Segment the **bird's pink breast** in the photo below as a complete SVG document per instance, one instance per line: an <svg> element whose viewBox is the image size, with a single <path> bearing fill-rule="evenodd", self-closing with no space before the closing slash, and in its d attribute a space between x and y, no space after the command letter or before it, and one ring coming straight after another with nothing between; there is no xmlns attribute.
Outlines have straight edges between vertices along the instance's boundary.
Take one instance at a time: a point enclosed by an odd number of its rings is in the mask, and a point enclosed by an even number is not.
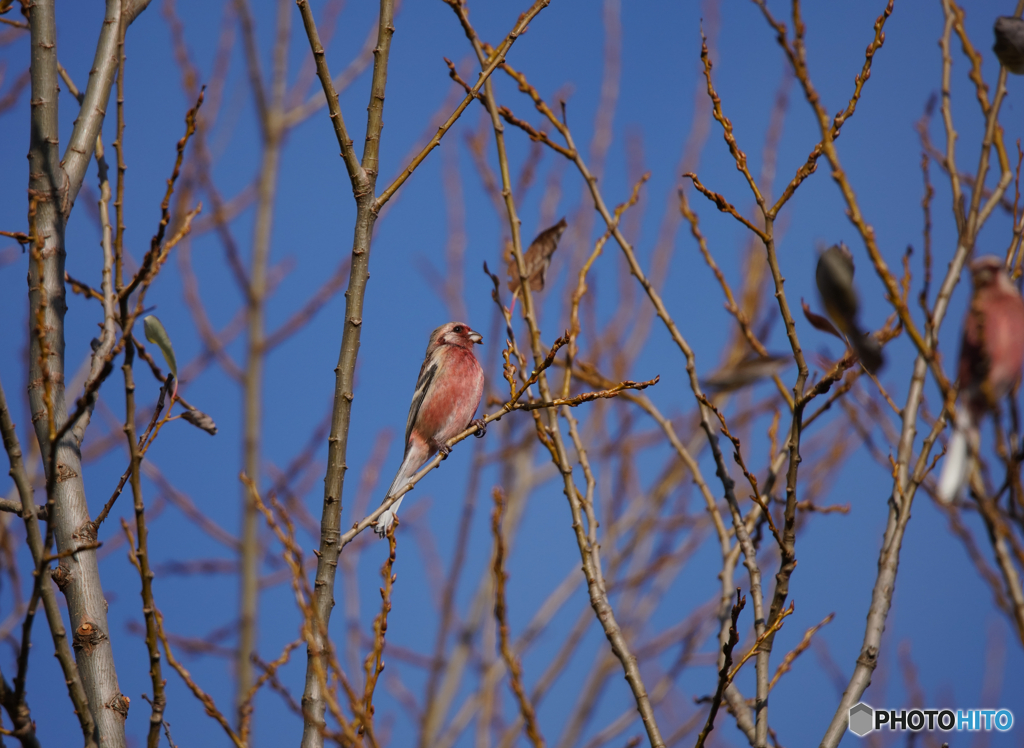
<svg viewBox="0 0 1024 748"><path fill-rule="evenodd" d="M466 349L452 346L447 349L431 388L421 407L416 429L435 449L467 427L472 419L479 405L483 390L483 372L473 353Z"/></svg>
<svg viewBox="0 0 1024 748"><path fill-rule="evenodd" d="M1018 294L1001 294L988 302L985 312L986 325L984 338L990 365L989 379L995 396L1000 397L1006 395L1020 377L1024 359L1024 302Z"/></svg>
<svg viewBox="0 0 1024 748"><path fill-rule="evenodd" d="M965 321L959 374L962 388L968 392L973 408L980 411L987 410L1008 393L1020 378L1024 357L1024 302L1015 289L1003 289L996 285L978 291Z"/></svg>

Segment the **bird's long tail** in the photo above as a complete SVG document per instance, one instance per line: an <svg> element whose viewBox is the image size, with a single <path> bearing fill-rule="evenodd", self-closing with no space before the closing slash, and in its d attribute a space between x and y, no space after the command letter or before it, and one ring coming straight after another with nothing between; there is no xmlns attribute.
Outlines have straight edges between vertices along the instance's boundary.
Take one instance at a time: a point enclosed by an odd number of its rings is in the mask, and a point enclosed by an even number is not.
<svg viewBox="0 0 1024 748"><path fill-rule="evenodd" d="M404 485L408 483L419 467L414 464L414 450L410 449L405 456L397 474L388 490L384 500L390 497L399 491Z"/></svg>
<svg viewBox="0 0 1024 748"><path fill-rule="evenodd" d="M965 404L961 404L957 411L957 421L948 443L941 473L938 480L936 495L940 502L947 504L951 503L960 493L969 473L972 462L969 447L970 436L973 429L972 419Z"/></svg>
<svg viewBox="0 0 1024 748"><path fill-rule="evenodd" d="M417 444L412 443L407 450L402 463L395 478L382 502L386 501L401 490L412 478L427 459ZM405 496L404 494L380 515L374 528L375 532L382 537L386 534L396 519L398 510Z"/></svg>

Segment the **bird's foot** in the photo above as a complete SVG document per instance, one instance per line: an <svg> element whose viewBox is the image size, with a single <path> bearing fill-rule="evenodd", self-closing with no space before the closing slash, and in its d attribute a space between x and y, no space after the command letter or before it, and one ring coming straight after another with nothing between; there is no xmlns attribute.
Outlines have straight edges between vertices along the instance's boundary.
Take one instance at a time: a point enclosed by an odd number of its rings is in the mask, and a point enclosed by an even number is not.
<svg viewBox="0 0 1024 748"><path fill-rule="evenodd" d="M442 456L442 460L447 459L447 458L451 451L451 448L447 444L443 444L439 447L439 451Z"/></svg>
<svg viewBox="0 0 1024 748"><path fill-rule="evenodd" d="M398 524L398 520L397 515L391 507L381 514L373 528L376 535L380 538L384 538L392 527Z"/></svg>
<svg viewBox="0 0 1024 748"><path fill-rule="evenodd" d="M487 427L486 422L484 418L480 418L470 422L469 426L475 426L476 430L474 436L478 438L482 438L486 433Z"/></svg>

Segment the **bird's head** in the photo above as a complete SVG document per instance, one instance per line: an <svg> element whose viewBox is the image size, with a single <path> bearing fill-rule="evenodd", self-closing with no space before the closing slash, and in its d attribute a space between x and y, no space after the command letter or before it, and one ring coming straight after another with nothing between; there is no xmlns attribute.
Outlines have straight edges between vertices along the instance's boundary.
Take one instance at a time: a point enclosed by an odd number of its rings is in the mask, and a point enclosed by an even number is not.
<svg viewBox="0 0 1024 748"><path fill-rule="evenodd" d="M451 345L472 350L472 346L483 342L482 336L470 328L467 324L460 322L451 322L436 329L432 335L432 341L437 345Z"/></svg>
<svg viewBox="0 0 1024 748"><path fill-rule="evenodd" d="M1009 282L1005 272L1004 261L997 256L982 256L971 263L972 282L975 290L992 287L1004 279Z"/></svg>

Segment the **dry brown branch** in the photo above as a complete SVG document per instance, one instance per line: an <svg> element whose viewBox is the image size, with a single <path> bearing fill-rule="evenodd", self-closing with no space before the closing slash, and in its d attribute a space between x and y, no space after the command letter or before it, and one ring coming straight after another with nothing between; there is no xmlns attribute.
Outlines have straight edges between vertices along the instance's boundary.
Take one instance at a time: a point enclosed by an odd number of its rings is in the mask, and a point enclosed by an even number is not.
<svg viewBox="0 0 1024 748"><path fill-rule="evenodd" d="M576 150L567 126L558 120L532 87L525 84L525 77L512 71L506 64L505 70L520 82L520 89L528 92L540 112L545 114L565 138L569 149L577 153L574 162L587 184L595 206L625 255L631 272L638 280L653 304L659 317L666 325L673 340L686 357L691 387L697 397L701 396L700 388L696 375L695 359L692 351L668 313L659 295L640 268L631 246L616 226L596 185L596 180L589 171ZM754 599L755 611L755 620L763 620L761 609L760 574L746 528L740 516L733 492L733 483L726 468L706 411L701 407L701 424L708 438L728 500L733 511L736 531L743 543L751 578L751 593ZM630 682L643 714L647 698L646 692L637 687L638 680ZM653 715L649 721L645 716L644 722L652 739L652 743L656 742L651 731ZM766 674L763 680L766 690L767 680Z"/></svg>
<svg viewBox="0 0 1024 748"><path fill-rule="evenodd" d="M128 467L122 475L113 493L93 522L94 527L98 530L108 515L128 480L141 464L141 460L147 449L151 438L155 438L154 428L157 424L169 385L165 384L161 389L156 406L153 411L150 423L134 447L129 447L132 458ZM131 435L134 444L134 402L133 404Z"/></svg>
<svg viewBox="0 0 1024 748"><path fill-rule="evenodd" d="M772 627L783 613L790 577L796 566L794 547L795 536L797 468L799 462L800 432L804 402L800 397L808 372L796 331L794 322L783 287L784 283L777 259L774 235L774 217L766 210L764 201L754 181L746 170L745 156L732 135L731 123L725 118L710 76L710 64L705 46L702 52L709 96L712 100L717 119L723 127L726 141L739 169L748 174L748 183L762 214L765 226L763 232L744 221L763 243L775 286L776 296L798 371L797 379L793 389L794 409L788 444L789 467L786 483L786 505L782 532L776 530L766 507L762 507L780 549L780 569L776 576L776 584L765 629L759 608L762 603L759 586L759 572L753 569L753 551L747 544L743 548L752 577L751 590L755 607L755 632L766 645L758 650L755 707L756 719L755 746L764 744L767 733L768 660L773 640ZM737 509L733 507L734 523L739 533L741 523ZM756 481L744 467L755 494L759 493ZM724 465L718 467L724 483ZM720 210L725 210L722 199L717 201ZM700 400L703 396L695 389L695 393ZM727 489L727 495L731 493L731 484ZM695 176L691 176L699 190ZM736 440L730 437L738 448Z"/></svg>
<svg viewBox="0 0 1024 748"><path fill-rule="evenodd" d="M745 606L746 598L740 595L740 589L736 589L736 603L732 606L731 615L731 624L728 631L728 638L722 649L724 657L723 664L719 671L719 677L717 690L711 701L711 708L706 722L695 744L696 748L703 748L709 734L714 728L714 722L723 698L725 690L731 680L729 673L732 662L732 653L739 640L737 628L739 614Z"/></svg>
<svg viewBox="0 0 1024 748"><path fill-rule="evenodd" d="M581 268L578 275L576 287L571 298L570 322L571 326L570 343L566 358L565 375L563 379L562 396L567 398L570 390L572 367L578 348L577 341L581 328L579 317L579 308L581 300L588 289L586 278L593 264L600 255L610 236L610 230L605 232L596 242L593 251ZM642 175L634 185L630 198L624 203L616 207L614 214L614 226L618 225L626 211L638 202L641 189L651 176L648 171Z"/></svg>
<svg viewBox="0 0 1024 748"><path fill-rule="evenodd" d="M731 288L708 249L707 242L703 233L700 229L698 216L690 207L684 190L679 190L679 211L689 224L692 235L697 242L699 251L705 262L712 271L720 285L726 298L726 308L736 320L744 337L748 342L753 350L763 357L769 356L768 352L754 334L749 319L746 314L737 304ZM781 392L788 396L784 387L780 387Z"/></svg>
<svg viewBox="0 0 1024 748"><path fill-rule="evenodd" d="M723 128L723 136L738 169L744 176L759 208L764 212L765 206L765 201L755 180L748 169L746 155L739 147L733 134L733 127L731 121L723 114L720 98L713 87L711 75L712 65L707 45L707 40L702 31L701 59L709 98L711 99L713 116ZM689 176L700 191L710 198L712 194L700 187L694 175L690 174L685 176ZM713 198L720 210L724 210L723 206L724 200L719 195ZM745 222L749 229L757 233L757 229ZM732 210L733 215L742 221L743 219Z"/></svg>
<svg viewBox="0 0 1024 748"><path fill-rule="evenodd" d="M31 240L29 235L22 232L16 232L0 231L0 235L6 236L15 239L19 244L28 245Z"/></svg>
<svg viewBox="0 0 1024 748"><path fill-rule="evenodd" d="M270 255L275 202L278 188L284 134L283 121L287 88L291 14L290 3L278 0L269 79L264 84L248 0L238 0L237 6L251 94L256 104L261 137L260 150L260 173L257 182L256 212L248 277L247 322L245 357L242 369L242 434L243 472L258 485L261 480L264 371L267 365L266 326ZM243 705L254 680L252 656L256 649L261 548L258 535L259 515L254 490L243 490L240 541L240 566L239 627L235 690L236 722L241 725Z"/></svg>
<svg viewBox="0 0 1024 748"><path fill-rule="evenodd" d="M167 188L161 206L161 218L158 228L151 241L149 250L144 257L139 270L128 284L119 290L119 297L126 299L141 285L148 286L152 281L165 261L170 250L177 242L169 241L164 247L164 237L170 218L169 206L182 165L186 147L196 128L197 114L203 102L205 91L205 86L200 92L195 106L188 111L185 118L186 128L185 133L177 144L176 160L170 177L167 181ZM122 148L118 147L119 161Z"/></svg>
<svg viewBox="0 0 1024 748"><path fill-rule="evenodd" d="M469 91L466 97L438 130L432 139L397 178L376 198L373 204L373 212L377 214L393 195L412 174L419 165L440 142L442 138L477 95L495 70L504 62L505 56L514 42L525 30L531 20L550 3L550 0L536 0L532 6L519 17L515 26L505 40L483 65L477 81Z"/></svg>
<svg viewBox="0 0 1024 748"><path fill-rule="evenodd" d="M1015 539L1005 524L994 502L986 493L984 485L975 471L970 487L977 502L980 515L984 521L989 538L1003 582L1003 591L1007 598L1018 638L1024 643L1024 589L1021 584L1021 576L1012 556L1017 555L1017 564L1024 567L1024 562L1021 558L1020 549L1015 547Z"/></svg>
<svg viewBox="0 0 1024 748"><path fill-rule="evenodd" d="M382 602L381 611L374 620L373 629L373 645L364 663L365 684L362 703L363 727L372 743L376 742L373 736L372 720L374 712L373 697L377 682L384 667L383 655L387 628L387 616L391 609L392 588L398 576L393 573L396 552L395 525L388 532L389 555L382 567L381 574L384 586L380 590Z"/></svg>
<svg viewBox="0 0 1024 748"><path fill-rule="evenodd" d="M558 414L552 406L543 411L546 429L536 422L538 439L547 449L563 477L564 493L569 502L573 517L573 528L583 563L591 604L609 640L613 652L622 666L653 748L658 748L664 744L638 667L609 602L603 579L599 548L592 538L596 532L596 520L592 504L584 506L574 482L571 466L558 423ZM518 272L522 295L522 313L528 327L532 354L538 370L543 356L540 344L540 332L535 315L532 293L527 282L528 277L511 183L503 130L491 81L485 83L485 100L495 135L505 207L512 238L512 250ZM487 58L484 48L468 19L464 6L455 2L450 2L476 54L482 69L488 69L495 57ZM552 402L547 377L541 372L537 383L542 401ZM575 434L574 441L584 472L588 472L585 454ZM581 516L586 509L590 533L584 530ZM563 410L573 433L575 427L567 410ZM588 494L592 489L592 478L588 477ZM611 227L611 219L605 210L604 217ZM595 182L588 180L592 190Z"/></svg>
<svg viewBox="0 0 1024 748"><path fill-rule="evenodd" d="M81 295L86 298L95 299L103 302L104 296L86 283L75 279L65 271L65 280L70 286L73 292Z"/></svg>
<svg viewBox="0 0 1024 748"><path fill-rule="evenodd" d="M762 501L757 479L748 469L742 456L740 439L732 434L729 430L725 419L721 411L705 398L702 397L701 402L715 414L719 421L723 434L732 442L734 449L733 458L750 484L752 491L750 498L761 507L772 534L782 551L785 552L785 544L774 523L770 512L764 501Z"/></svg>
<svg viewBox="0 0 1024 748"><path fill-rule="evenodd" d="M277 671L289 661L291 653L303 643L303 639L296 639L288 644L277 659L269 663L265 663L254 655L254 662L263 672L255 681L252 691L253 697L264 684L269 683L272 689L281 695L292 712L301 717L301 708L284 685L280 681L277 676Z"/></svg>
<svg viewBox="0 0 1024 748"><path fill-rule="evenodd" d="M141 482L142 451L136 436L136 411L133 363L134 357L134 346L130 341L126 344L123 368L126 408L124 431L130 455L129 475L134 503L136 545L130 552L132 560L140 575L142 604L146 628L146 642L149 658L151 682L153 690L149 730L147 740L147 748L157 748L166 704L165 683L159 650L155 603L152 586L154 574L151 567L148 546L148 529L145 517L145 506ZM153 427L162 408L165 391L172 385L172 378L168 376L168 380L162 389L152 420L142 441L152 432L153 439L159 431ZM131 328L127 318L127 297L123 298L120 321L122 328L130 335ZM97 519L97 526L109 511L117 494L117 492ZM131 536L127 523L121 519L127 536ZM169 406L165 421L171 415Z"/></svg>
<svg viewBox="0 0 1024 748"><path fill-rule="evenodd" d="M654 419L665 434L669 442L692 475L694 482L698 487L705 501L707 509L717 533L723 553L728 553L730 542L715 499L702 475L698 464L687 447L682 443L671 421L662 414L649 399L644 396L623 392L621 396L625 399L638 405ZM584 362L577 362L578 369L573 374L592 386L609 387L614 384L605 378Z"/></svg>
<svg viewBox="0 0 1024 748"><path fill-rule="evenodd" d="M245 748L245 744L240 736L232 730L230 725L211 697L196 684L188 670L175 658L169 644L163 625L163 617L159 610L154 610L154 616L157 633L162 644L167 662L179 675L193 694L203 705L207 714L217 721L236 748ZM127 525L124 530L129 537L129 544L135 545Z"/></svg>
<svg viewBox="0 0 1024 748"><path fill-rule="evenodd" d="M747 661L756 653L762 650L765 641L781 628L783 620L794 612L794 603L792 601L790 607L784 610L759 637L757 641L731 670L727 678L731 682L742 666Z"/></svg>
<svg viewBox="0 0 1024 748"><path fill-rule="evenodd" d="M810 646L814 634L833 620L835 613L830 613L822 622L808 629L801 640L795 648L784 657L771 681L768 689L772 689L781 677L784 674L790 670L794 661L801 654Z"/></svg>
<svg viewBox="0 0 1024 748"><path fill-rule="evenodd" d="M510 645L510 637L506 609L505 583L508 576L504 569L505 543L503 538L502 521L506 498L499 487L493 489L494 508L492 515L491 527L494 538L493 568L495 596L494 613L498 626L501 654L509 675L510 686L517 700L527 736L535 748L544 748L545 742L538 728L535 711L522 683L522 665L512 651Z"/></svg>
<svg viewBox="0 0 1024 748"><path fill-rule="evenodd" d="M377 40L377 28L372 24L358 53L342 71L331 81L334 92L344 91L368 68L374 57L373 53ZM330 102L328 98L317 95L311 95L303 104L297 105L288 110L284 117L283 125L285 129L291 129L309 118ZM320 75L319 62L321 58L315 56L314 59L317 75ZM296 84L295 91L299 91L304 87ZM299 4L300 12L305 12L304 5Z"/></svg>
<svg viewBox="0 0 1024 748"><path fill-rule="evenodd" d="M309 648L313 641L314 614L310 602L314 597L310 587L301 550L295 539L294 528L288 515L272 495L269 498L271 508L262 501L255 483L243 473L238 477L251 495L254 504L284 548L283 557L288 569L291 584L298 607L303 616L302 631L303 640ZM353 725L343 715L338 699L336 684L330 681L329 669L325 668L314 673L325 695L326 707L341 726L342 734L349 745L356 743L356 735ZM360 724L365 724L368 719L361 709L361 701L349 684L335 657L332 647L326 659L344 688L355 718ZM244 728L249 730L249 693L239 706ZM367 734L372 746L376 747L371 725ZM321 738L329 734L325 726Z"/></svg>
<svg viewBox="0 0 1024 748"><path fill-rule="evenodd" d="M530 139L536 142L542 143L564 156L568 158L572 159L574 154L566 148L556 143L549 138L546 132L536 129L528 123L516 117L507 106L499 107L499 112L504 120L510 124L521 129L529 135Z"/></svg>
<svg viewBox="0 0 1024 748"><path fill-rule="evenodd" d="M65 678L70 698L78 714L85 746L92 748L98 747L98 736L94 719L90 710L79 672L73 657L54 590L45 580L49 575L49 562L43 560L49 556L51 533L48 529L45 540L40 530L36 511L28 511L34 504L31 483L23 462L20 444L11 418L2 384L0 384L0 431L10 465L10 474L16 485L20 501L18 509L25 523L27 540L35 566L34 571L33 598L41 598L58 660ZM12 719L17 734L34 737L34 728L28 708L24 701L24 685L27 662L32 605L30 604L23 629L22 648L14 690L4 689L10 693L13 700L4 699L4 705Z"/></svg>
<svg viewBox="0 0 1024 748"><path fill-rule="evenodd" d="M767 241L767 237L762 230L753 225L748 219L741 215L733 205L721 195L709 189L702 184L696 174L689 172L682 175L686 178L689 178L696 189L716 205L719 211L728 213L732 216L756 235L763 241Z"/></svg>

